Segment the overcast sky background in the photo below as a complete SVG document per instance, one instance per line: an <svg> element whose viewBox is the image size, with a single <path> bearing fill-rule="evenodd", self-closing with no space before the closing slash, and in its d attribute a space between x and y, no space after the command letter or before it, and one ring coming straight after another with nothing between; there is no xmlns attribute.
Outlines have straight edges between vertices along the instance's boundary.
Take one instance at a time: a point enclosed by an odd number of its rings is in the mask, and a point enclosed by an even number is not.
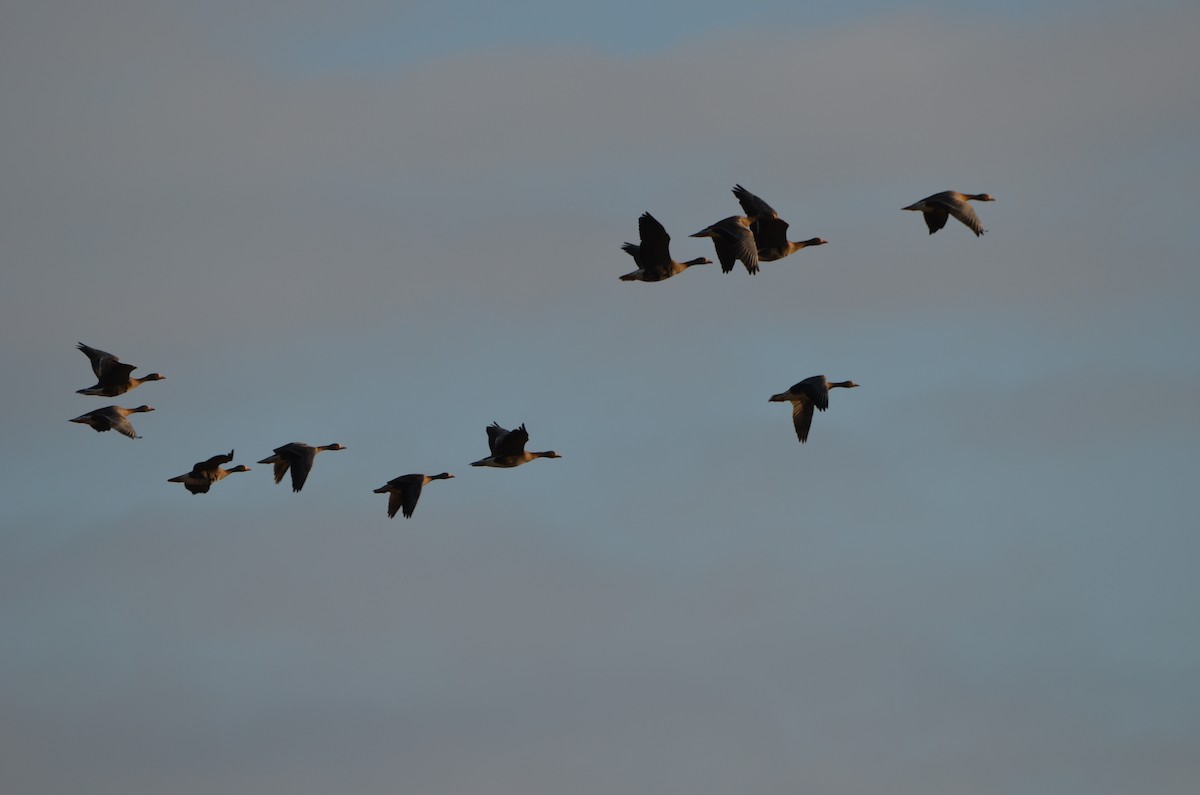
<svg viewBox="0 0 1200 795"><path fill-rule="evenodd" d="M1192 795L1200 781L1200 539L1195 502L1200 395L1199 8L1193 3L772 3L340 2L9 2L0 23L0 337L7 380L0 406L8 425L0 469L0 788L12 793L561 793L703 795L786 793ZM737 211L732 185L743 183L792 221L792 237L830 240L749 275L700 266L664 284L619 283L644 210L667 225L677 260L714 253L688 234ZM133 418L139 441L65 422L114 401L74 394L94 382L78 340L168 377L114 400L158 409ZM941 189L993 193L979 240L955 220L933 237L904 205ZM835 392L802 448L773 393L818 372L863 386ZM491 421L529 425L530 448L564 455L510 471L473 468ZM348 446L320 456L304 491L297 495L254 462L291 440ZM230 447L252 468L195 497L166 479ZM456 473L427 487L412 520L389 520L377 486L402 473Z"/></svg>

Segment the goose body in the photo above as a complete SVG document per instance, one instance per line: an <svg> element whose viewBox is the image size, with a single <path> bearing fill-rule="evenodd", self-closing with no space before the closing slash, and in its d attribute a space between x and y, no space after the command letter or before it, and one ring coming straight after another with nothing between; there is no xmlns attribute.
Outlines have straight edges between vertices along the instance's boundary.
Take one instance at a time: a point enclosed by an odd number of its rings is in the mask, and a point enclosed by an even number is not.
<svg viewBox="0 0 1200 795"><path fill-rule="evenodd" d="M455 478L452 474L445 472L436 475L408 474L395 478L379 488L375 489L373 493L389 493L388 512L389 518L393 518L402 508L404 518L411 518L422 490L423 486L432 481Z"/></svg>
<svg viewBox="0 0 1200 795"><path fill-rule="evenodd" d="M241 465L228 469L223 468L222 465L231 462L235 452L231 450L229 454L222 454L211 457L205 461L197 462L189 472L169 479L168 482L183 484L187 490L193 494L207 493L213 484L223 479L230 474L250 471L249 467Z"/></svg>
<svg viewBox="0 0 1200 795"><path fill-rule="evenodd" d="M638 266L637 270L618 277L624 281L633 281L656 282L665 280L681 273L689 267L700 264L711 264L711 260L702 257L684 262L673 261L669 251L670 237L661 223L646 211L639 219L639 233L640 245L625 242L621 248L632 257Z"/></svg>
<svg viewBox="0 0 1200 795"><path fill-rule="evenodd" d="M712 238L715 250L724 273L730 273L739 259L751 275L756 274L759 269L758 247L751 227L753 223L752 218L741 216L731 216L715 223L690 236Z"/></svg>
<svg viewBox="0 0 1200 795"><path fill-rule="evenodd" d="M140 438L127 418L130 414L154 411L152 407L145 405L133 408L125 408L114 405L91 411L69 421L87 425L99 432L114 430L132 439Z"/></svg>
<svg viewBox="0 0 1200 795"><path fill-rule="evenodd" d="M505 429L494 422L487 429L488 440L491 453L489 457L471 463L471 466L482 466L502 468L510 468L522 465L538 458L561 458L555 451L529 452L524 449L529 437L524 424L511 431Z"/></svg>
<svg viewBox="0 0 1200 795"><path fill-rule="evenodd" d="M88 357L97 380L94 386L84 389L76 390L79 394L114 397L125 393L148 381L164 380L164 376L158 373L151 373L140 378L133 378L132 373L136 365L121 363L117 357L109 353L90 347L79 341L76 347Z"/></svg>
<svg viewBox="0 0 1200 795"><path fill-rule="evenodd" d="M312 468L317 453L328 450L345 450L344 446L336 443L322 446L312 446L296 441L274 449L273 455L258 462L262 464L272 464L274 469L274 480L277 485L290 470L293 492L301 491Z"/></svg>
<svg viewBox="0 0 1200 795"><path fill-rule="evenodd" d="M986 231L969 201L996 201L990 194L964 194L954 191L942 191L901 209L921 212L931 235L945 226L949 217L953 216L969 228L977 236L982 236Z"/></svg>
<svg viewBox="0 0 1200 795"><path fill-rule="evenodd" d="M829 389L834 388L854 388L860 386L852 381L829 382L824 375L816 375L805 379L791 386L787 391L771 396L768 402L791 402L793 411L793 423L798 440L802 443L806 443L814 412L814 409L824 411L829 407Z"/></svg>
<svg viewBox="0 0 1200 795"><path fill-rule="evenodd" d="M740 203L747 217L751 219L750 229L754 237L759 262L776 261L805 248L828 244L826 240L816 237L803 241L789 241L786 236L789 225L771 206L739 184L731 190Z"/></svg>

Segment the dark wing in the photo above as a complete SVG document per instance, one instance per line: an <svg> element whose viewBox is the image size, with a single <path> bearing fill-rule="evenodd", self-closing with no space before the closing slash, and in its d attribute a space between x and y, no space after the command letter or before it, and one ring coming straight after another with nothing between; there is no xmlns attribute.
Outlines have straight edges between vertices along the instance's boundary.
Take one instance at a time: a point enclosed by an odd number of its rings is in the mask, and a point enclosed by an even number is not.
<svg viewBox="0 0 1200 795"><path fill-rule="evenodd" d="M642 266L642 261L640 249L638 245L626 242L622 246L622 250L629 254L635 261L640 269Z"/></svg>
<svg viewBox="0 0 1200 795"><path fill-rule="evenodd" d="M487 429L489 449L493 456L495 455L498 441L507 435L509 431L500 426L494 421Z"/></svg>
<svg viewBox="0 0 1200 795"><path fill-rule="evenodd" d="M128 392L130 375L137 366L121 363L117 357L104 351L96 349L79 342L76 347L88 357L98 382L92 387L76 391L82 394L116 396Z"/></svg>
<svg viewBox="0 0 1200 795"><path fill-rule="evenodd" d="M798 440L802 443L806 443L813 416L814 410L814 406L812 400L806 397L791 401L793 409L793 423Z"/></svg>
<svg viewBox="0 0 1200 795"><path fill-rule="evenodd" d="M762 220L774 217L778 218L778 214L773 208L760 198L747 190L739 184L734 187L732 191L744 210L746 216L756 220Z"/></svg>
<svg viewBox="0 0 1200 795"><path fill-rule="evenodd" d="M108 365L119 361L114 355L98 349L93 348L81 342L77 342L77 348L89 358L91 366L95 375L98 379L102 377L104 371Z"/></svg>
<svg viewBox="0 0 1200 795"><path fill-rule="evenodd" d="M404 494L402 489L398 488L392 488L388 490L389 498L387 513L389 518L393 518L400 509L404 501ZM406 512L406 517L412 513Z"/></svg>
<svg viewBox="0 0 1200 795"><path fill-rule="evenodd" d="M519 427L509 432L498 439L493 450L493 456L497 458L522 455L529 437L525 425L523 424Z"/></svg>
<svg viewBox="0 0 1200 795"><path fill-rule="evenodd" d="M317 452L316 448L306 445L302 445L302 449L293 449L289 454L291 469L291 480L294 492L301 491L312 468ZM279 472L279 466L276 464L276 471Z"/></svg>
<svg viewBox="0 0 1200 795"><path fill-rule="evenodd" d="M389 493L388 514L389 518L393 518L402 508L404 518L410 518L418 501L425 478L423 474L411 474L394 478L375 492L385 492Z"/></svg>
<svg viewBox="0 0 1200 795"><path fill-rule="evenodd" d="M639 219L640 250L641 258L639 262L640 267L650 275L660 277L667 269L671 261L669 250L670 237L661 223L656 220L650 213L646 212L641 215Z"/></svg>
<svg viewBox="0 0 1200 795"><path fill-rule="evenodd" d="M713 242L716 254L721 265L722 272L727 273L731 272L736 264L737 256L737 250L733 243L723 237L717 236L713 236Z"/></svg>
<svg viewBox="0 0 1200 795"><path fill-rule="evenodd" d="M100 385L115 387L126 387L136 365L122 363L114 359L103 366L98 379ZM123 388L122 392L128 390Z"/></svg>
<svg viewBox="0 0 1200 795"><path fill-rule="evenodd" d="M947 222L949 214L946 209L940 207L923 211L923 216L929 230L931 235L944 227Z"/></svg>
<svg viewBox="0 0 1200 795"><path fill-rule="evenodd" d="M99 432L107 431L111 429L114 416L112 409L116 407L111 406L88 412L73 420L75 422L83 422Z"/></svg>
<svg viewBox="0 0 1200 795"><path fill-rule="evenodd" d="M273 471L274 481L276 484L280 483L289 470L291 463L290 459L281 455L276 455L259 463L273 463Z"/></svg>
<svg viewBox="0 0 1200 795"><path fill-rule="evenodd" d="M748 226L742 224L740 217L734 216L721 221L709 228L715 233L713 237L714 246L724 273L732 272L736 260L741 260L750 274L758 273L757 245L753 234Z"/></svg>
<svg viewBox="0 0 1200 795"><path fill-rule="evenodd" d="M182 481L188 491L194 494L208 493L211 486L211 481L193 480L190 479Z"/></svg>
<svg viewBox="0 0 1200 795"><path fill-rule="evenodd" d="M274 483L280 483L291 467L298 452L307 445L294 442L274 449L273 455L259 461L260 464L273 464Z"/></svg>
<svg viewBox="0 0 1200 795"><path fill-rule="evenodd" d="M204 461L196 463L193 467L191 473L193 476L202 477L215 478L217 469L222 465L231 462L234 456L234 452L232 449L229 454L222 454L214 456Z"/></svg>
<svg viewBox="0 0 1200 795"><path fill-rule="evenodd" d="M829 404L829 395L827 379L825 375L815 375L798 382L789 391L794 394L803 395L819 410L823 411L827 409Z"/></svg>
<svg viewBox="0 0 1200 795"><path fill-rule="evenodd" d="M411 518L422 490L424 477L420 475L415 476L407 476L413 478L410 480L406 480L403 484L401 495L402 499L403 516L406 518ZM393 502L391 499L389 507L394 517L395 509L390 506Z"/></svg>
<svg viewBox="0 0 1200 795"><path fill-rule="evenodd" d="M787 232L789 226L788 222L776 217L755 220L751 228L760 258L768 260L778 259L780 254L788 249Z"/></svg>

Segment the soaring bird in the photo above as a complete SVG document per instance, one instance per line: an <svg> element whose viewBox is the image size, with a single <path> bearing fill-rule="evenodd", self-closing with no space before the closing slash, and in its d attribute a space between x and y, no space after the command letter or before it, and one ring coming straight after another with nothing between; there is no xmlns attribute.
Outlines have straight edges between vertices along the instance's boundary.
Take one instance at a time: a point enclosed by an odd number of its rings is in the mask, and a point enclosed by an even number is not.
<svg viewBox="0 0 1200 795"><path fill-rule="evenodd" d="M824 245L829 242L818 237L796 242L788 241L786 235L789 225L771 206L739 184L731 190L739 201L746 215L752 221L750 228L756 241L758 261L762 262L778 260L807 247Z"/></svg>
<svg viewBox="0 0 1200 795"><path fill-rule="evenodd" d="M683 262L674 261L669 252L670 237L661 223L648 212L640 216L638 224L639 228L640 244L624 243L622 249L632 256L638 266L638 270L619 276L620 280L652 282L662 281L683 272L689 267L700 264L711 264L711 260L702 257Z"/></svg>
<svg viewBox="0 0 1200 795"><path fill-rule="evenodd" d="M471 466L483 466L505 468L516 467L538 458L561 458L559 454L553 451L537 452L527 452L524 448L528 440L528 433L524 424L511 431L505 429L494 422L486 429L491 453L489 457L471 463Z"/></svg>
<svg viewBox="0 0 1200 795"><path fill-rule="evenodd" d="M274 449L274 455L257 462L261 464L274 464L274 482L279 484L291 468L291 480L294 492L300 492L312 468L317 453L328 450L343 450L347 448L337 443L316 447L298 442L293 442Z"/></svg>
<svg viewBox="0 0 1200 795"><path fill-rule="evenodd" d="M98 432L113 430L134 439L140 438L129 421L127 416L133 413L143 413L155 410L146 404L135 408L124 408L114 405L91 411L69 421L75 423L86 424Z"/></svg>
<svg viewBox="0 0 1200 795"><path fill-rule="evenodd" d="M220 454L195 464L190 472L168 479L168 482L182 483L188 491L194 494L207 493L213 484L223 479L229 474L250 471L249 467L241 465L228 469L223 468L222 465L231 462L235 452L231 450L229 454Z"/></svg>
<svg viewBox="0 0 1200 795"><path fill-rule="evenodd" d="M793 411L793 422L798 440L802 443L806 443L813 416L814 408L825 412L829 404L829 388L852 388L860 386L852 381L829 382L824 375L814 375L791 386L787 391L771 396L768 402L791 402Z"/></svg>
<svg viewBox="0 0 1200 795"><path fill-rule="evenodd" d="M141 384L150 381L163 380L164 376L158 373L151 373L140 378L135 378L130 374L138 366L122 363L115 355L90 347L79 341L76 346L89 358L94 373L98 380L94 386L76 391L81 394L97 396L117 396L137 387Z"/></svg>
<svg viewBox="0 0 1200 795"><path fill-rule="evenodd" d="M408 474L395 478L379 488L375 489L373 493L389 493L388 514L390 519L402 508L404 518L411 518L424 485L432 481L454 478L452 474L444 472L436 475Z"/></svg>
<svg viewBox="0 0 1200 795"><path fill-rule="evenodd" d="M953 216L973 231L976 236L982 236L986 231L971 205L967 201L996 201L990 194L964 194L954 191L942 191L901 209L922 212L927 226L931 235L946 225L949 215Z"/></svg>
<svg viewBox="0 0 1200 795"><path fill-rule="evenodd" d="M751 227L753 222L751 218L740 216L731 216L715 223L690 236L713 238L714 247L724 273L732 272L737 260L741 260L750 274L756 274L759 269L758 247Z"/></svg>

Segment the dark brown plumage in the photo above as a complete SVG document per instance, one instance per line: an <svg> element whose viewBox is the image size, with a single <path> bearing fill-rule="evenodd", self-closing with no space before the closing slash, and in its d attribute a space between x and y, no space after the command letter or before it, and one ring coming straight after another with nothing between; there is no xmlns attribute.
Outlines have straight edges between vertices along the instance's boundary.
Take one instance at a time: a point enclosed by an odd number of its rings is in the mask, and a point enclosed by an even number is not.
<svg viewBox="0 0 1200 795"><path fill-rule="evenodd" d="M751 229L752 219L740 216L731 216L715 223L690 236L712 238L715 250L724 273L732 272L736 261L740 260L751 275L756 274L759 269L758 247L753 233Z"/></svg>
<svg viewBox="0 0 1200 795"><path fill-rule="evenodd" d="M739 201L747 217L751 219L750 229L754 236L757 249L757 257L760 262L776 261L807 247L825 245L828 241L818 237L802 241L788 241L786 236L789 225L771 206L739 184L731 190Z"/></svg>
<svg viewBox="0 0 1200 795"><path fill-rule="evenodd" d="M337 443L315 447L296 441L274 449L274 454L258 462L262 464L274 464L274 482L279 484L290 469L291 479L294 493L301 491L312 468L317 453L328 450L343 450L347 448Z"/></svg>
<svg viewBox="0 0 1200 795"><path fill-rule="evenodd" d="M231 450L229 454L219 454L201 462L197 462L189 472L169 479L168 482L182 483L188 491L194 494L207 493L213 484L223 479L230 474L250 471L249 467L241 465L225 470L222 465L231 462L235 452Z"/></svg>
<svg viewBox="0 0 1200 795"><path fill-rule="evenodd" d="M953 216L969 228L978 237L986 232L969 201L996 201L990 194L964 194L954 191L942 191L901 209L921 212L931 235L945 226L949 216Z"/></svg>
<svg viewBox="0 0 1200 795"><path fill-rule="evenodd" d="M69 421L88 425L98 432L104 432L114 430L130 438L136 439L140 438L129 421L127 416L133 413L143 413L155 410L151 407L144 405L134 408L124 408L114 405L94 410Z"/></svg>
<svg viewBox="0 0 1200 795"><path fill-rule="evenodd" d="M502 468L510 468L522 465L537 458L561 458L555 451L535 452L528 452L524 449L529 437L524 424L511 431L505 429L494 422L487 429L488 440L491 453L489 457L471 463L471 466L482 466Z"/></svg>
<svg viewBox="0 0 1200 795"><path fill-rule="evenodd" d="M451 479L454 475L444 472L436 475L408 474L392 479L382 487L375 489L374 493L389 493L388 515L392 519L401 508L405 518L411 518L422 490L423 486L434 480Z"/></svg>
<svg viewBox="0 0 1200 795"><path fill-rule="evenodd" d="M681 273L689 267L700 264L711 264L711 260L702 257L684 262L673 261L669 251L670 237L661 223L646 211L639 219L639 231L640 245L625 242L621 248L632 256L639 270L620 276L620 280L654 282L662 281Z"/></svg>
<svg viewBox="0 0 1200 795"><path fill-rule="evenodd" d="M76 347L89 358L94 373L98 380L94 386L76 391L80 394L95 396L117 396L137 387L141 384L150 381L163 380L164 376L158 373L151 373L140 378L135 378L130 374L138 366L122 363L115 355L90 347L79 341Z"/></svg>
<svg viewBox="0 0 1200 795"><path fill-rule="evenodd" d="M828 382L824 375L816 375L805 379L791 386L787 391L771 396L768 402L791 402L793 411L793 423L798 440L802 443L806 443L815 409L825 411L829 404L829 388L852 388L860 386L852 381Z"/></svg>

